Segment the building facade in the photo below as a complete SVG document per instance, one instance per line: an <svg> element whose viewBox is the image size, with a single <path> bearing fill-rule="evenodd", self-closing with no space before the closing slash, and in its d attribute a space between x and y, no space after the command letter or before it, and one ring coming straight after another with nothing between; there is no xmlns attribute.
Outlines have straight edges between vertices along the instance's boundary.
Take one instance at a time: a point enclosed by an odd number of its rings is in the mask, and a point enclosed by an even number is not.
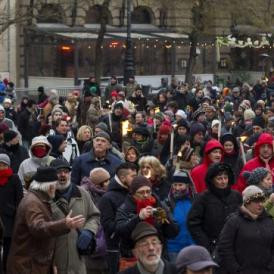
<svg viewBox="0 0 274 274"><path fill-rule="evenodd" d="M118 75L123 75L127 18L126 20L127 0L91 0L34 0L31 7L28 1L5 0L0 2L1 7L8 20L13 18L17 19L0 35L0 73L3 77L7 76L19 86L29 85L28 79L32 77L51 79L49 78L74 79L77 70L77 77L84 78L95 72L95 51L96 43L100 29L101 16L104 12L107 22L107 26L103 46L103 76ZM189 36L195 27L195 15L192 11L196 1L189 0L131 0L132 32L136 75L184 75L188 59L190 44ZM269 14L270 26L274 26L274 1L258 0L228 1L224 0L216 1L207 6L211 2L206 0L200 1L205 3L200 16L204 17L202 21L206 28L206 35L200 37L197 48L196 64L194 74L223 74L235 71L262 71L267 63L272 61L274 57L272 46L257 49L252 47L240 48L223 47L217 50L215 43L216 36L225 36L234 32L242 39L246 39L251 35L253 40L260 39L261 32L265 32L259 19L264 17ZM234 11L241 12L240 5L253 8L259 20L255 23L260 27L245 29L245 26L254 25L248 14L249 8L241 16ZM272 34L272 28L266 30L268 35ZM266 54L270 57L263 58L261 54Z"/></svg>

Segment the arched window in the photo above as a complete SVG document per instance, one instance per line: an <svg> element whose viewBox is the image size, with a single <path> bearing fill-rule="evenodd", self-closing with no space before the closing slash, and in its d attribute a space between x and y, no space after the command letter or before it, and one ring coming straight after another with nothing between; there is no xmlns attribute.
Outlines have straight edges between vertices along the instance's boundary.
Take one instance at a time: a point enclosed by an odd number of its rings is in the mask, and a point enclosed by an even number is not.
<svg viewBox="0 0 274 274"><path fill-rule="evenodd" d="M63 16L61 6L58 4L44 4L40 10L39 11L39 15L37 18L37 22L40 23L63 23Z"/></svg>
<svg viewBox="0 0 274 274"><path fill-rule="evenodd" d="M100 24L100 18L103 12L103 7L99 5L94 5L96 6L91 7L88 11L86 15L85 23L88 24ZM111 14L107 8L105 11L105 15L107 19L107 24L109 24L109 26L112 22L112 18Z"/></svg>
<svg viewBox="0 0 274 274"><path fill-rule="evenodd" d="M132 13L132 23L135 24L153 24L153 15L152 11L148 8L147 7L139 6L140 7L136 7Z"/></svg>

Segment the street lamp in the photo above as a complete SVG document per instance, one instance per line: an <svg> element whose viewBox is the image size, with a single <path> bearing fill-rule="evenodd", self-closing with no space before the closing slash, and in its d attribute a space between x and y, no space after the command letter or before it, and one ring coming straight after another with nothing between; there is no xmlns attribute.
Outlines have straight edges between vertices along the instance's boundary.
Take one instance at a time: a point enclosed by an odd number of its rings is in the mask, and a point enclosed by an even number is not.
<svg viewBox="0 0 274 274"><path fill-rule="evenodd" d="M131 34L131 0L127 0L127 31L126 48L125 52L124 69L124 84L125 86L128 82L129 78L134 76L135 72L134 65L134 61L133 50Z"/></svg>

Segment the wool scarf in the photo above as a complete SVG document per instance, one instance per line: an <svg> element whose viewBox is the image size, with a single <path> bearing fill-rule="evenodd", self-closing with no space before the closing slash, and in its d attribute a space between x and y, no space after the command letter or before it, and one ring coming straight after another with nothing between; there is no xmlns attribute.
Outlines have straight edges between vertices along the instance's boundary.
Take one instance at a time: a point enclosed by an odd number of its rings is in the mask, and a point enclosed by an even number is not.
<svg viewBox="0 0 274 274"><path fill-rule="evenodd" d="M8 169L0 170L0 186L2 186L6 185L9 179L9 177L13 175L13 170L10 168L6 168Z"/></svg>

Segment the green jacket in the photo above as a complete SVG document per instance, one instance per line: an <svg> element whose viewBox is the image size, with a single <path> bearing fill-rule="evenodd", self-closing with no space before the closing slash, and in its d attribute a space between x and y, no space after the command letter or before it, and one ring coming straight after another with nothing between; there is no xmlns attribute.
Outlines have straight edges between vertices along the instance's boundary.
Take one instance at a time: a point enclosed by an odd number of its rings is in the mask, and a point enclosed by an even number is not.
<svg viewBox="0 0 274 274"><path fill-rule="evenodd" d="M55 199L55 203L52 204L53 218L56 219L61 219L65 217L70 210L72 210L72 216L82 214L86 220L84 227L81 229L86 229L91 231L96 235L100 222L100 212L94 204L88 192L78 186L74 185L71 187L73 187L70 201L69 202L62 197L58 197L58 192ZM75 230L71 230L69 233L61 236L56 239L55 255L54 260L54 264L57 266L58 274L66 274L70 273L77 274L86 274L85 258L80 256L78 252L77 247L78 232ZM62 205L62 209L60 209L60 204Z"/></svg>

